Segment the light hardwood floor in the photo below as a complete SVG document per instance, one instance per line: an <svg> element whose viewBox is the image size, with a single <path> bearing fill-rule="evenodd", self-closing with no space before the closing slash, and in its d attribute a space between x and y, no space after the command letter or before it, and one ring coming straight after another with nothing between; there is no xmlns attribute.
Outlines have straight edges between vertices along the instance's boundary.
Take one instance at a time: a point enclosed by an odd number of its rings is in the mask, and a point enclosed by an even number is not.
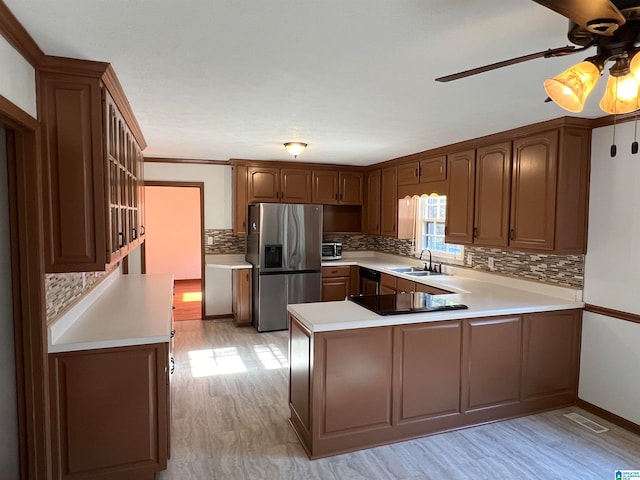
<svg viewBox="0 0 640 480"><path fill-rule="evenodd" d="M388 479L479 480L514 479L613 480L615 469L640 469L640 437L574 407L423 438L313 461L309 460L288 424L287 384L288 331L258 334L252 327L236 328L230 322L184 321L176 324L175 344L177 367L172 380L173 399L172 454L168 470L157 475L159 480L312 479L323 480ZM595 434L565 418L563 413L578 412L609 428L610 432Z"/></svg>

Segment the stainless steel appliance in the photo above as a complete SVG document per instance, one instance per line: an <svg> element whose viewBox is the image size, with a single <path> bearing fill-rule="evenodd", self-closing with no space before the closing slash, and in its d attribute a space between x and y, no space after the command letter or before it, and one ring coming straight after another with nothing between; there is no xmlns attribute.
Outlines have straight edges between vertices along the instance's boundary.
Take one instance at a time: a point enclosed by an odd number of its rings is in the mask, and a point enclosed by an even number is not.
<svg viewBox="0 0 640 480"><path fill-rule="evenodd" d="M375 295L353 296L347 299L380 315L392 315L413 313L467 309L466 305L457 303L440 295L432 295L421 292L406 293Z"/></svg>
<svg viewBox="0 0 640 480"><path fill-rule="evenodd" d="M332 242L323 242L322 245L322 260L337 260L342 258L342 253L343 247L342 243Z"/></svg>
<svg viewBox="0 0 640 480"><path fill-rule="evenodd" d="M360 281L360 295L377 295L379 292L380 276L380 272L368 268L360 267L359 271Z"/></svg>
<svg viewBox="0 0 640 480"><path fill-rule="evenodd" d="M253 265L252 292L252 322L259 332L288 329L287 304L314 302L321 302L321 255L322 233L322 205L263 203L249 206L249 227L246 260Z"/></svg>

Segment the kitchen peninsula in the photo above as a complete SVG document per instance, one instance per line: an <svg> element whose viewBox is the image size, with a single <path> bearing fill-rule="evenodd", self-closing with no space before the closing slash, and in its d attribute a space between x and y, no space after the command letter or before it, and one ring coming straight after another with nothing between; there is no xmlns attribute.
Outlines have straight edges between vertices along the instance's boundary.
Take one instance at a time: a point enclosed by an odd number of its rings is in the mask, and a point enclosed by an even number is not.
<svg viewBox="0 0 640 480"><path fill-rule="evenodd" d="M579 291L471 272L472 278L455 268L455 275L435 276L421 282L456 293L447 295L451 300L469 306L464 310L380 316L349 301L290 305L290 422L310 457L317 458L527 414L543 410L574 404L577 394L582 304ZM388 258L360 258L353 262L388 273Z"/></svg>

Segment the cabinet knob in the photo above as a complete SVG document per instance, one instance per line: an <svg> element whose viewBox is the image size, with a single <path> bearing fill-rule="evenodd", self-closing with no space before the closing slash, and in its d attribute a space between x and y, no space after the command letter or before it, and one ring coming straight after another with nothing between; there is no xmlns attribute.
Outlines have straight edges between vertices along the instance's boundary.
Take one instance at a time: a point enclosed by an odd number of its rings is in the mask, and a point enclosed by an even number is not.
<svg viewBox="0 0 640 480"><path fill-rule="evenodd" d="M174 338L176 331L174 328L173 330L171 330L170 334L170 338Z"/></svg>
<svg viewBox="0 0 640 480"><path fill-rule="evenodd" d="M335 194L335 199L338 200L338 193Z"/></svg>
<svg viewBox="0 0 640 480"><path fill-rule="evenodd" d="M476 238L477 238L478 234L478 230L477 227L474 227L473 230L473 237Z"/></svg>
<svg viewBox="0 0 640 480"><path fill-rule="evenodd" d="M415 177L418 178L419 176L419 170L417 167L415 170Z"/></svg>
<svg viewBox="0 0 640 480"><path fill-rule="evenodd" d="M510 240L514 240L515 236L515 232L513 228L512 230L511 228L509 238Z"/></svg>

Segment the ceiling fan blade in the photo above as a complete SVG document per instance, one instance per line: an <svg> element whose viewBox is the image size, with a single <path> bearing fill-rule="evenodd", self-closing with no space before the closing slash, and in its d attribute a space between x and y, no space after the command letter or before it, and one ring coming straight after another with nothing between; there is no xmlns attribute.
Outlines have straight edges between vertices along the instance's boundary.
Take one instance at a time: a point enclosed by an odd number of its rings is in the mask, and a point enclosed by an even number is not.
<svg viewBox="0 0 640 480"><path fill-rule="evenodd" d="M441 77L435 79L435 81L442 82L447 82L459 79L493 70L504 67L539 58L546 58L567 55L581 51L589 47L577 48L573 46L567 46L565 47L551 49L494 63Z"/></svg>
<svg viewBox="0 0 640 480"><path fill-rule="evenodd" d="M552 10L562 15L593 32L602 35L611 36L619 26L623 25L626 21L624 16L610 0L535 0L533 1Z"/></svg>

